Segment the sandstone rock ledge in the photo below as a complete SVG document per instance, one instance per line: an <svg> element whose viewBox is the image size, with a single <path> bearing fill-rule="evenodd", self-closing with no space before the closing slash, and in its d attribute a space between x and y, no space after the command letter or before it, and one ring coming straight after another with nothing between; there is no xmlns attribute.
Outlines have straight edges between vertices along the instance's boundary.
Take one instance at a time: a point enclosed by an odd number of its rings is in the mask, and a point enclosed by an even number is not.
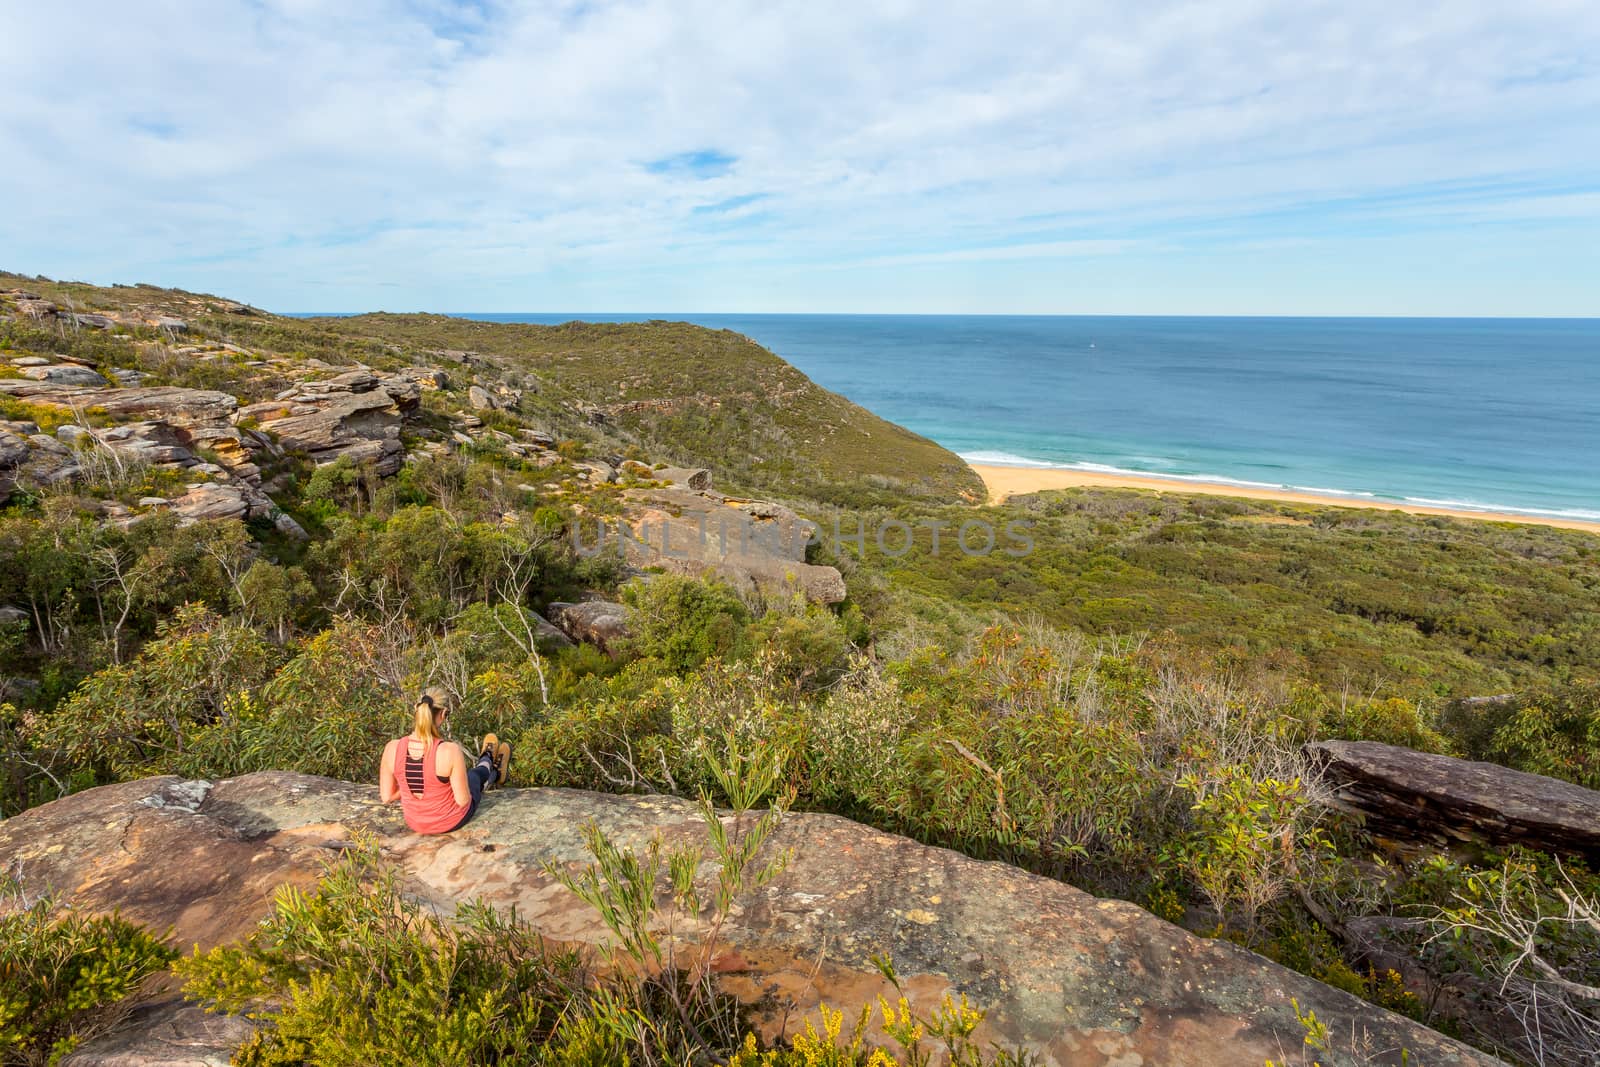
<svg viewBox="0 0 1600 1067"><path fill-rule="evenodd" d="M1196 938L1128 903L1104 900L1003 864L977 861L831 816L790 815L770 846L793 850L788 869L769 886L747 898L724 932L727 943L718 966L728 990L753 1005L765 1030L797 1026L822 1001L849 1011L886 988L869 957L890 953L913 1000L929 1008L947 991L963 992L990 1011L983 1036L1036 1049L1042 1064L1105 1067L1259 1067L1267 1059L1299 1061L1302 1037L1289 1001L1313 1010L1340 1036L1364 1032L1380 1055L1363 1063L1397 1063L1403 1046L1417 1066L1498 1062L1412 1022L1286 970L1232 944ZM37 808L0 824L0 855L17 862L32 889L50 885L69 900L173 931L176 944L206 946L243 937L268 908L272 888L285 881L308 883L358 828L373 831L419 897L445 906L470 896L509 906L551 938L574 943L600 942L605 932L589 908L541 871L542 861L584 862L580 828L589 819L626 846L639 848L656 832L669 844L704 839L695 808L678 799L536 789L491 794L468 829L440 838L407 833L395 809L378 806L374 787L286 773L263 773L212 783L155 778L96 789ZM129 1028L79 1052L74 1063L221 1063L228 1050L202 1048L207 1032L239 1039L229 1028L200 1026L195 1011L164 1003L135 1015ZM1318 1057L1327 1066L1358 1061L1339 1052Z"/></svg>
<svg viewBox="0 0 1600 1067"><path fill-rule="evenodd" d="M1398 841L1448 847L1468 842L1526 846L1558 854L1576 854L1600 863L1600 793L1565 781L1498 766L1373 742L1327 741L1307 744L1303 751L1309 762L1323 771L1339 805L1362 816L1372 831Z"/></svg>

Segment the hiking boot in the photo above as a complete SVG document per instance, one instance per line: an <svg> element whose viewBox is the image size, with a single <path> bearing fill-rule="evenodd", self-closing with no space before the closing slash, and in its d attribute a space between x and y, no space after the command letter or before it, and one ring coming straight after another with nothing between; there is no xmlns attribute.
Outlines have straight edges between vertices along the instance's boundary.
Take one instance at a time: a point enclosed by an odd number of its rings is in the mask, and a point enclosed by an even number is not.
<svg viewBox="0 0 1600 1067"><path fill-rule="evenodd" d="M498 786L504 785L508 776L512 747L509 742L496 741L492 755L496 776L494 784Z"/></svg>

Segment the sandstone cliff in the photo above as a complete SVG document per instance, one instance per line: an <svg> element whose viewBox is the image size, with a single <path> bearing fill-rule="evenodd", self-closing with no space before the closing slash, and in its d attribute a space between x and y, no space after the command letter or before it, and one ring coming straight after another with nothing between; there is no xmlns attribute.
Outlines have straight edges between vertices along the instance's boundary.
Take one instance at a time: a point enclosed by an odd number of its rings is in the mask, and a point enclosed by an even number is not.
<svg viewBox="0 0 1600 1067"><path fill-rule="evenodd" d="M1430 1030L1269 962L1233 944L1196 938L1130 904L1105 900L1000 863L980 862L827 815L790 815L769 847L792 850L786 873L737 907L717 965L727 989L751 1005L757 1023L768 1033L795 1027L822 1002L849 1009L888 988L870 961L879 952L891 956L911 997L929 1007L946 991L961 991L989 1009L986 1037L1035 1050L1042 1065L1208 1067L1300 1061L1302 1037L1290 1000L1325 1020L1341 1043L1321 1063L1399 1063L1402 1047L1414 1066L1497 1062ZM681 800L539 789L490 794L474 822L456 834L428 839L407 833L395 808L380 807L373 787L285 773L265 773L213 783L154 778L91 790L26 812L0 825L0 854L17 863L32 888L54 887L67 900L172 931L175 944L205 946L241 938L266 911L274 886L314 880L322 860L345 846L357 830L371 830L420 898L446 908L463 897L479 897L516 911L549 937L572 943L600 943L606 934L593 912L541 870L545 860L574 864L586 860L579 828L590 819L625 847L639 848L658 832L668 844L700 840L704 832L693 806ZM169 1001L149 1005L123 1031L82 1050L72 1063L221 1063L244 1031L238 1021L211 1020ZM1350 1054L1350 1034L1365 1039L1370 1059Z"/></svg>

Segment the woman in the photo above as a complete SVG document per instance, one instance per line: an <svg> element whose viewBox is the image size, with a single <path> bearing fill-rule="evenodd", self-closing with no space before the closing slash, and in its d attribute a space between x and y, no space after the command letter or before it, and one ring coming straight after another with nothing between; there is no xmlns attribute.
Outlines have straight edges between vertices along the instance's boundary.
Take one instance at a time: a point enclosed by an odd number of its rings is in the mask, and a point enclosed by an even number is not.
<svg viewBox="0 0 1600 1067"><path fill-rule="evenodd" d="M408 736L391 741L385 748L380 771L380 798L385 805L399 798L406 823L418 834L442 834L458 829L471 818L488 783L503 784L506 778L511 747L491 734L485 736L477 761L469 768L465 754L456 742L443 740L443 732L450 710L446 693L432 686L422 692L414 706L414 729Z"/></svg>

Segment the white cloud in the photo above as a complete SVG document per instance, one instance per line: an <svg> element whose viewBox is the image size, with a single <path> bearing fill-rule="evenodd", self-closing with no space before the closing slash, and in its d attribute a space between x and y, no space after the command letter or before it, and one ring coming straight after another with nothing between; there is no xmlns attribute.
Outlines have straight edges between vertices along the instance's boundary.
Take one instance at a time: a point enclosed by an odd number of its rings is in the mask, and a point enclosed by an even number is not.
<svg viewBox="0 0 1600 1067"><path fill-rule="evenodd" d="M1430 200L1441 187L1476 182L1492 190L1470 210L1480 217L1600 218L1591 191L1600 172L1600 10L1588 3L1463 1L1425 11L1391 3L1013 4L715 3L693 0L505 5L422 0L17 4L1 40L0 177L0 266L106 280L151 280L223 289L275 307L553 307L587 293L614 293L602 306L660 308L664 296L697 292L700 309L771 293L770 277L807 267L930 266L1125 255L1163 239L1294 241L1328 223L1320 205L1376 197L1368 218L1438 226ZM693 180L649 163L700 152L732 158ZM719 202L747 203L724 217L694 209ZM1267 230L1246 220L1280 212Z"/></svg>

